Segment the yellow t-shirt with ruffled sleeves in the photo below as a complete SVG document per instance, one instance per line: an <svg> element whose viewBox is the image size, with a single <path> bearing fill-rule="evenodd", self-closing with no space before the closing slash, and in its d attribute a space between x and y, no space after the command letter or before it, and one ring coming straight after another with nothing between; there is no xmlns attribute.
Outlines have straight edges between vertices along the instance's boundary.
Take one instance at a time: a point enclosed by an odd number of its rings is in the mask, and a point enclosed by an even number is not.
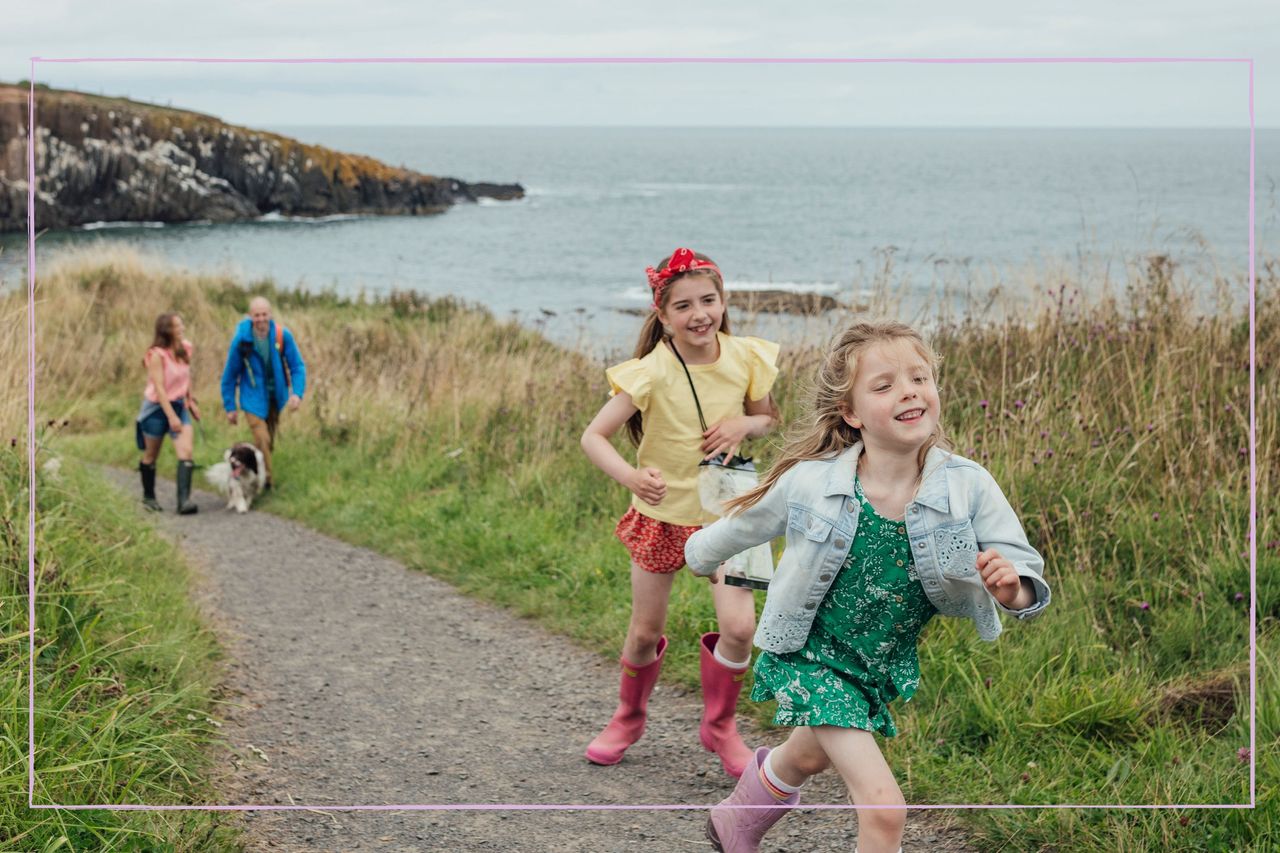
<svg viewBox="0 0 1280 853"><path fill-rule="evenodd" d="M654 507L633 495L632 504L640 514L672 524L694 526L709 524L718 518L702 509L697 490L698 466L704 455L701 449L702 431L689 381L677 357L664 342L643 358L626 361L605 370L613 394L626 392L643 415L644 436L637 450L637 466L658 468L667 484L666 498ZM726 418L744 414L744 400L759 401L769 393L777 376L778 344L754 337L718 333L720 357L711 364L688 364L689 369L708 428Z"/></svg>

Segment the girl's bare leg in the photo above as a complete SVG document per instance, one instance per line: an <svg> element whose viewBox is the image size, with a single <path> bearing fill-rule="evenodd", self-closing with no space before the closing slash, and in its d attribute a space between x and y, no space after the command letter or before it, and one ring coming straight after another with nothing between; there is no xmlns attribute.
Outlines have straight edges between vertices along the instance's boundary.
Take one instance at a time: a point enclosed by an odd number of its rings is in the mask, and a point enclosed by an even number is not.
<svg viewBox="0 0 1280 853"><path fill-rule="evenodd" d="M752 641L755 625L755 610L754 595L751 590L723 583L723 571L719 569L720 581L712 586L713 598L720 636L717 646L720 656L731 661L750 661Z"/></svg>
<svg viewBox="0 0 1280 853"><path fill-rule="evenodd" d="M820 746L844 780L849 791L851 801L857 808L859 827L858 853L897 853L900 847L906 819L905 799L871 732L857 729L822 726L811 729ZM876 805L881 808L863 808Z"/></svg>
<svg viewBox="0 0 1280 853"><path fill-rule="evenodd" d="M628 662L638 667L645 666L656 659L657 646L665 628L671 589L675 573L663 574L645 571L633 563L631 567L632 606L628 632L622 651L622 657Z"/></svg>

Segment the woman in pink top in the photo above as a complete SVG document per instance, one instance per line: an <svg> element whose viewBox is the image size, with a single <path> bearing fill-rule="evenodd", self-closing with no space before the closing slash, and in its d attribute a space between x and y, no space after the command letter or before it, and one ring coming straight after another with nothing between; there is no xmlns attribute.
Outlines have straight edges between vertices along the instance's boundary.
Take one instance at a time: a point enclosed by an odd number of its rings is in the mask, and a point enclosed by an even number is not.
<svg viewBox="0 0 1280 853"><path fill-rule="evenodd" d="M184 326L181 317L174 312L157 317L153 342L143 359L148 379L136 425L137 445L143 453L139 468L144 493L143 503L149 510L161 510L155 496L156 462L166 431L172 436L178 461L177 478L177 513L190 514L197 512L197 506L189 500L194 466L192 417L199 421L200 415L191 391L190 363L193 350L192 344L184 338Z"/></svg>

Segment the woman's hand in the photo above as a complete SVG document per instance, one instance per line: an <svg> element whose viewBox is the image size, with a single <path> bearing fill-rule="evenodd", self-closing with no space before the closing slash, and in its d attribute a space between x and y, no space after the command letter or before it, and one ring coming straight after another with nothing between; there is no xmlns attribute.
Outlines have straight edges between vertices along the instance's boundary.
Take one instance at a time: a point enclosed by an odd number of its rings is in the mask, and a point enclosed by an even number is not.
<svg viewBox="0 0 1280 853"><path fill-rule="evenodd" d="M995 549L987 549L977 554L976 565L986 587L996 600L1007 608L1020 609L1031 604L1019 602L1023 586L1014 566Z"/></svg>
<svg viewBox="0 0 1280 853"><path fill-rule="evenodd" d="M729 417L718 422L704 432L701 448L705 455L703 460L710 460L725 453L729 457L736 455L741 444L750 436L756 424L756 416L741 415Z"/></svg>
<svg viewBox="0 0 1280 853"><path fill-rule="evenodd" d="M168 415L168 424L171 433L176 434L181 432L183 425L182 421L176 414Z"/></svg>
<svg viewBox="0 0 1280 853"><path fill-rule="evenodd" d="M642 500L651 505L656 506L665 498L667 487L659 469L647 467L642 469L634 469L633 473L627 478L625 485Z"/></svg>

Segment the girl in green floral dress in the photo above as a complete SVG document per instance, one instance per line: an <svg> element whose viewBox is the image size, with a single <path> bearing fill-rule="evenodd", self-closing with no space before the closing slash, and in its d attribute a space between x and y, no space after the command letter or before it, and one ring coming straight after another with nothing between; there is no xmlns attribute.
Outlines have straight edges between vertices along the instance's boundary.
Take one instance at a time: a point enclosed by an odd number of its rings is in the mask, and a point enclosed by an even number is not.
<svg viewBox="0 0 1280 853"><path fill-rule="evenodd" d="M1041 574L1043 563L994 479L981 465L950 452L941 429L935 355L917 332L899 323L860 323L836 338L820 369L810 410L759 487L728 504L728 516L691 536L684 551L693 572L710 577L723 559L786 532L786 547L771 584L754 642L764 650L756 661L753 700L777 700L776 723L796 727L782 747L757 749L732 794L711 810L706 831L717 851L755 851L768 828L799 802L799 788L812 775L833 766L841 774L858 809L860 853L892 853L900 849L906 814L902 793L872 734L897 735L889 703L913 696L920 679L916 645L921 630L935 613L971 619L984 639L993 640L1001 633L1000 612L1025 619L1044 611L1051 593Z"/></svg>

